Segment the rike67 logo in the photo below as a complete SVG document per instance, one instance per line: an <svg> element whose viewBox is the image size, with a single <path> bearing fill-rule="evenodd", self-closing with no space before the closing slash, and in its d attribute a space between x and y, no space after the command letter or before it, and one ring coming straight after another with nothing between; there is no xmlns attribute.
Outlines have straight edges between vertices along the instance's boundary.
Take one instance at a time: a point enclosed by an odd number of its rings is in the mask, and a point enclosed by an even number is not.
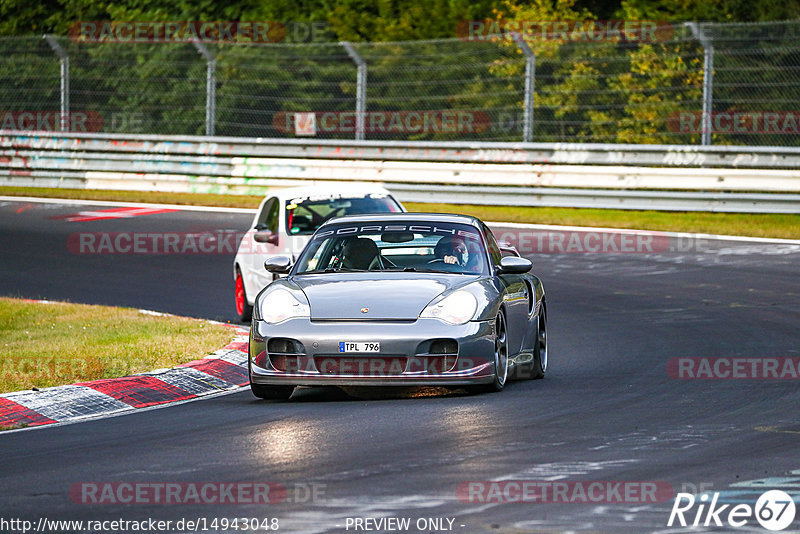
<svg viewBox="0 0 800 534"><path fill-rule="evenodd" d="M794 521L796 513L796 506L792 496L782 490L771 490L762 494L757 500L754 506L747 504L718 504L720 493L715 492L709 502L709 494L701 494L698 499L694 495L687 493L677 493L668 521L666 526L697 527L721 527L725 526L739 528L746 526L754 518L762 527L771 531L780 531L785 529Z"/></svg>

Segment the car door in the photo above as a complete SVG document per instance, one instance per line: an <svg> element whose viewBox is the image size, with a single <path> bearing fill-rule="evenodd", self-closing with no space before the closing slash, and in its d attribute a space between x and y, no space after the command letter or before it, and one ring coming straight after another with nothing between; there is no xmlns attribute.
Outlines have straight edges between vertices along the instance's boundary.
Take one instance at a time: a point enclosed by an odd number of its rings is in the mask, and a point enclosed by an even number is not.
<svg viewBox="0 0 800 534"><path fill-rule="evenodd" d="M509 356L513 356L521 352L528 325L528 309L529 295L528 286L525 282L524 275L514 274L500 274L498 277L503 289L503 300L506 311ZM496 273L499 268L502 253L493 234L489 228L483 225L491 261Z"/></svg>
<svg viewBox="0 0 800 534"><path fill-rule="evenodd" d="M252 289L247 287L248 294L254 296L273 280L273 275L264 269L264 262L267 258L281 253L283 245L279 230L279 219L281 200L277 197L272 197L264 203L256 221L255 227L248 232L250 238L251 246L248 260L249 278L253 285Z"/></svg>

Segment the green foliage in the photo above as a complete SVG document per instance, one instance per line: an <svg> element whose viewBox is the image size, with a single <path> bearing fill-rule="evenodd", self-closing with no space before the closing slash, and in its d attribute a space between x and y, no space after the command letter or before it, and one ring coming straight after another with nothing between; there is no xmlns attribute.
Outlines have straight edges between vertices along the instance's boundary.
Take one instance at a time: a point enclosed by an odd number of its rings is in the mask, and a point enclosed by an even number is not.
<svg viewBox="0 0 800 534"><path fill-rule="evenodd" d="M756 2L749 0L653 0L622 0L618 13L621 18L636 20L687 21L740 22L749 22L779 20L790 20L800 18L800 2L796 0L760 0Z"/></svg>
<svg viewBox="0 0 800 534"><path fill-rule="evenodd" d="M614 19L657 22L658 28L649 40L561 38L556 34L544 35L535 30L525 38L536 55L536 84L534 138L538 141L558 141L565 140L631 143L698 143L700 131L678 129L678 117L700 113L702 108L704 47L682 20L741 20L748 17L763 18L773 14L792 15L798 2L789 2L768 11L762 4L756 12L748 14L740 1L690 2L683 0L624 0L614 15ZM797 73L800 68L800 50L797 46L799 25L775 23L751 26L708 24L701 25L715 47L714 113L732 113L738 111L763 112L786 110L798 97ZM508 0L506 8L497 18L521 26L524 21L591 21L598 18L575 0L536 0L524 3ZM777 144L796 143L789 136L747 132L725 132L713 135L715 144ZM498 65L493 74L522 75L521 68ZM516 47L516 43L506 40L506 47Z"/></svg>
<svg viewBox="0 0 800 534"><path fill-rule="evenodd" d="M39 36L52 32L69 53L71 73L70 110L95 112L104 118L103 131L166 134L204 134L207 62L190 43L75 43L64 37L77 21L275 21L289 32L279 44L207 44L216 59L216 131L217 135L286 137L292 111L351 112L355 109L356 68L337 41L352 41L368 64L367 111L468 113L477 124L475 131L369 132L369 139L462 139L514 141L521 139L526 57L512 39L461 40L467 21L592 21L599 18L666 22L658 39L650 42L581 39L527 38L536 57L535 78L534 141L648 143L698 143L699 131L676 132L673 118L679 113L698 113L702 107L703 47L682 21L754 21L800 17L800 0L766 0L755 4L744 0L343 0L227 0L123 0L109 3L83 0L0 0L0 35L36 34L33 38L0 38L0 110L59 110L59 59ZM714 111L792 110L800 99L798 30L800 23L756 25L704 25L716 45ZM797 137L736 134L715 134L714 143L780 144L797 143ZM353 137L351 132L318 133L318 137ZM329 42L300 42L309 36ZM312 23L321 33L308 34Z"/></svg>
<svg viewBox="0 0 800 534"><path fill-rule="evenodd" d="M127 0L100 2L93 0L0 0L0 35L40 34L49 33L64 35L71 24L77 21L113 20L117 21L218 20L237 21L324 22L330 26L333 40L382 41L451 38L459 21L483 19L498 11L502 12L520 10L528 14L537 12L551 15L570 14L587 18L615 18L635 20L744 22L748 21L787 20L800 18L800 0L671 0L531 0L508 4L506 0L290 0L230 0L223 2L212 0ZM574 20L569 17L554 20Z"/></svg>
<svg viewBox="0 0 800 534"><path fill-rule="evenodd" d="M323 22L329 27L331 40L374 41L409 40L453 37L459 21L484 18L499 4L496 0L343 0L337 3L326 0L272 0L268 2L249 0L236 0L225 2L210 0L126 0L114 2L96 2L92 0L44 0L40 2L31 2L24 0L0 0L0 35L40 34L49 33L64 35L74 22L107 20L122 21L274 21L284 24L303 22Z"/></svg>

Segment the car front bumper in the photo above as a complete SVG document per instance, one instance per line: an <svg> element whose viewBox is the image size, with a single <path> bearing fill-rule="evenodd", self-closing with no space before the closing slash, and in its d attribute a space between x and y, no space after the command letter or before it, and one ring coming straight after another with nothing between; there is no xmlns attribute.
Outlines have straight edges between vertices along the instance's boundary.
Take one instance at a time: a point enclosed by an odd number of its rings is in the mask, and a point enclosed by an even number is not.
<svg viewBox="0 0 800 534"><path fill-rule="evenodd" d="M299 317L274 326L262 321L253 321L250 334L249 357L250 381L259 385L361 385L365 386L466 385L491 383L494 379L494 321L474 321L461 325L449 325L437 319L418 319L412 322L394 321L314 321ZM340 342L380 342L380 353L343 353L339 352Z"/></svg>

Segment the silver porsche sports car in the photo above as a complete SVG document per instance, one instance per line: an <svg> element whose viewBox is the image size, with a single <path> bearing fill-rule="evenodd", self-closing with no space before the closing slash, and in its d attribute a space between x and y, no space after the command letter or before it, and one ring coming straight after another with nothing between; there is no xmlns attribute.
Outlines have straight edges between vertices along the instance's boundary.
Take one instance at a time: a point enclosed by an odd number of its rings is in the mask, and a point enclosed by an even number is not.
<svg viewBox="0 0 800 534"><path fill-rule="evenodd" d="M288 399L296 385L387 386L440 385L480 391L500 391L510 378L543 378L548 366L545 293L540 279L531 273L532 262L519 256L514 249L498 244L490 229L480 220L471 216L421 213L347 216L329 220L315 232L295 264L288 256L273 257L264 263L269 272L289 275L272 282L255 299L249 346L249 373L252 392L259 398Z"/></svg>

